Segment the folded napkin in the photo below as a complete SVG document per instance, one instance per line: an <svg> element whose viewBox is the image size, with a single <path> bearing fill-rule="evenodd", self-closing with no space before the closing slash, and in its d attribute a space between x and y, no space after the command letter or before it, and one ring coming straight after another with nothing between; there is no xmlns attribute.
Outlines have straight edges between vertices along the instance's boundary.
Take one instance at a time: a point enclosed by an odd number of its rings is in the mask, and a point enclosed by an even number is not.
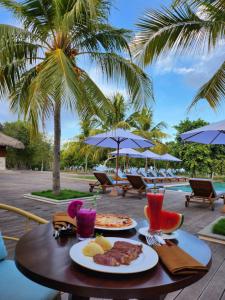
<svg viewBox="0 0 225 300"><path fill-rule="evenodd" d="M56 212L53 216L53 221L52 219L53 226L55 230L54 235L55 238L57 238L61 235L66 234L74 234L76 230L76 223L75 219L71 218L66 212Z"/></svg>
<svg viewBox="0 0 225 300"><path fill-rule="evenodd" d="M207 272L208 268L199 262L179 247L170 241L167 241L167 244L160 246L154 246L153 248L155 249L159 256L162 262L172 275L183 275L196 274L200 272Z"/></svg>

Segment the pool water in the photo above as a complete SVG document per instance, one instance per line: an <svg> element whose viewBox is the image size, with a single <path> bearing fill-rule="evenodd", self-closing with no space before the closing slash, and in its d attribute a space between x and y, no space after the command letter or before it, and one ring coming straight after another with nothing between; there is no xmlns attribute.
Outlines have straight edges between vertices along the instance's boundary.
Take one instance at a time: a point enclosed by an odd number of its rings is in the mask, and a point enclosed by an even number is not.
<svg viewBox="0 0 225 300"><path fill-rule="evenodd" d="M184 192L192 192L190 185L179 185L181 186L176 186L166 187L167 190L179 191ZM225 192L225 182L215 182L213 183L215 190Z"/></svg>

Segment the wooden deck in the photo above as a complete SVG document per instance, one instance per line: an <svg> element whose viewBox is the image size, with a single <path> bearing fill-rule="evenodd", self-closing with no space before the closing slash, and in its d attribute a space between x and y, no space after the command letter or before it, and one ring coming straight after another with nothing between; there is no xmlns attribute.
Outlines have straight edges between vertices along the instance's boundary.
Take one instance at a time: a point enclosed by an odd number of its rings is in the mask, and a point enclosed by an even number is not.
<svg viewBox="0 0 225 300"><path fill-rule="evenodd" d="M66 210L66 205L58 206L39 202L23 198L23 194L31 191L51 188L51 174L47 172L16 172L9 171L5 172L0 172L0 202L15 206L29 211L49 220L55 211ZM198 282L182 290L170 294L165 298L168 300L176 299L177 300L194 300L198 299L203 300L225 300L225 245L209 243L211 249L213 254L213 258L212 267L205 277ZM167 191L165 196L164 209L174 210L178 212L182 212L185 215L183 228L192 233L195 234L209 223L219 216L221 216L220 209L222 206L222 200L216 202L215 208L214 212L205 207L193 204L188 208L184 208L184 193L179 192ZM146 201L145 198L141 199L137 198L135 194L128 193L126 198L119 197L111 197L108 195L104 195L98 204L98 211L105 212L129 213L134 218L139 218L143 217L143 207ZM6 235L13 232L19 235L22 233L21 226L21 218L0 210L0 229ZM62 174L62 187L78 189L84 191L88 191L88 181L82 181L74 178L74 175ZM13 251L15 246L15 242L7 242L7 247L9 252L9 256L13 258Z"/></svg>

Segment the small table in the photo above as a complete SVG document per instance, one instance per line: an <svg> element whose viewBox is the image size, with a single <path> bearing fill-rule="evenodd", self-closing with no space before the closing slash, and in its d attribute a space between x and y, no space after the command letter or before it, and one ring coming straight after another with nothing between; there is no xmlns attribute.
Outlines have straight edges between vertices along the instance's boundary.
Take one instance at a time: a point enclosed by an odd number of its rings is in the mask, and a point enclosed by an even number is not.
<svg viewBox="0 0 225 300"><path fill-rule="evenodd" d="M65 237L55 240L53 236L53 228L51 224L40 225L24 235L17 244L15 254L15 261L18 268L25 276L38 283L54 289L70 293L72 299L87 299L90 297L104 298L123 299L136 298L141 299L156 300L163 299L167 293L181 289L197 281L204 276L204 273L182 276L174 276L169 274L165 269L160 262L153 269L140 273L126 275L108 274L92 271L84 268L74 263L69 256L69 251L73 244L78 242L77 237ZM202 263L209 267L211 263L211 251L207 244L193 235L182 230L178 230L177 240L180 247ZM126 238L130 238L144 242L144 239L138 233L136 229L147 225L146 221L141 220L138 224L138 228L125 231L115 232L104 232L104 236L114 236Z"/></svg>

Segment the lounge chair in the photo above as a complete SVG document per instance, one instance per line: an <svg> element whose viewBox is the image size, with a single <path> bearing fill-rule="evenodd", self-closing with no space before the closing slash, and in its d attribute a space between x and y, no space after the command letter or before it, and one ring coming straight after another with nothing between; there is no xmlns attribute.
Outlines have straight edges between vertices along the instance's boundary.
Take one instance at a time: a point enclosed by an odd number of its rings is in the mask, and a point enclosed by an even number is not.
<svg viewBox="0 0 225 300"><path fill-rule="evenodd" d="M214 188L213 183L211 180L203 179L190 179L189 182L192 189L192 191L191 195L186 195L185 207L188 207L191 202L196 203L202 203L209 204L211 210L214 210L214 202L219 199L222 198L225 205L225 192L216 192Z"/></svg>
<svg viewBox="0 0 225 300"><path fill-rule="evenodd" d="M158 175L155 171L151 169L152 170L148 170L148 174L152 176L149 178L153 178L154 180L154 182L161 182L161 183L166 181L167 178L163 176L158 176Z"/></svg>
<svg viewBox="0 0 225 300"><path fill-rule="evenodd" d="M142 197L142 194L145 193L148 188L154 188L155 186L159 187L163 187L162 185L150 184L145 181L145 177L144 179L141 175L133 175L127 174L127 178L130 184L130 186L123 186L123 196L125 196L127 191L132 189L137 191L140 197Z"/></svg>
<svg viewBox="0 0 225 300"><path fill-rule="evenodd" d="M174 175L172 171L171 170L167 170L166 172L167 176L177 180L178 181L186 181L189 179L186 177L182 176L178 176Z"/></svg>
<svg viewBox="0 0 225 300"><path fill-rule="evenodd" d="M171 177L166 175L166 174L163 170L159 170L158 173L161 177L163 177L165 181L171 182L174 181L174 178Z"/></svg>
<svg viewBox="0 0 225 300"><path fill-rule="evenodd" d="M29 299L36 300L53 300L60 299L59 292L36 283L32 281L23 275L17 268L14 261L15 260L7 259L7 251L3 239L10 241L18 241L20 238L13 236L2 236L0 231L0 277L1 282L0 299L9 300ZM30 221L42 224L48 223L48 221L26 211L6 204L0 203L0 209L16 214L18 219L18 216L24 217L26 221L25 224L28 229L28 222ZM13 228L13 224L9 225L8 221L13 220L12 216L6 220L5 225L5 229L7 232L11 232L11 227L16 234L19 228ZM22 224L21 229L25 226ZM4 230L4 228L1 229Z"/></svg>
<svg viewBox="0 0 225 300"><path fill-rule="evenodd" d="M93 183L89 183L90 188L89 189L90 192L93 192L94 188L102 187L103 193L105 193L107 188L111 188L116 186L120 186L121 187L125 185L128 185L128 181L127 180L121 181L117 181L110 178L106 173L102 172L93 172L93 173L97 180L97 182Z"/></svg>

